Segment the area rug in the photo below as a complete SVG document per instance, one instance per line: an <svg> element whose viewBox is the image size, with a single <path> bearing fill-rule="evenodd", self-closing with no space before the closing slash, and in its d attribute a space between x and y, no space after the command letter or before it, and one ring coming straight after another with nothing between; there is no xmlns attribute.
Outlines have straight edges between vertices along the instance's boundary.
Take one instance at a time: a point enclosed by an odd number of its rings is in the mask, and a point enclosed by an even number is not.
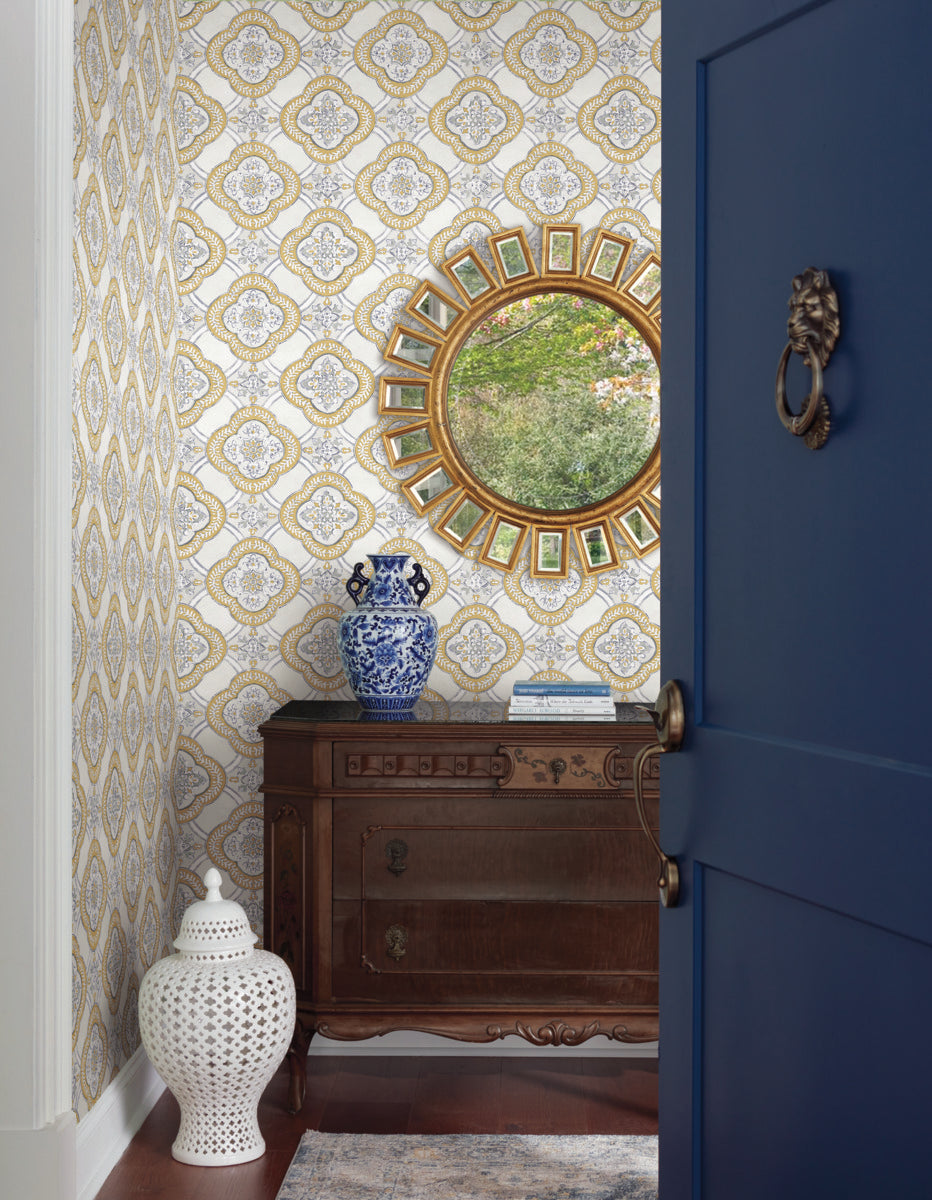
<svg viewBox="0 0 932 1200"><path fill-rule="evenodd" d="M657 1137L648 1136L403 1135L331 1134L309 1131L304 1134L276 1200L657 1200Z"/></svg>

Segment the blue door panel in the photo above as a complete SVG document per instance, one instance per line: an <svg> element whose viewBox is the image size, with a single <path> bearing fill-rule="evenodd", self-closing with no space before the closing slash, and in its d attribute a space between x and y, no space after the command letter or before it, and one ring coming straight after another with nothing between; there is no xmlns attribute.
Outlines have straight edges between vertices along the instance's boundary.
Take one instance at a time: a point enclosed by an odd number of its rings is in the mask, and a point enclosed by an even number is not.
<svg viewBox="0 0 932 1200"><path fill-rule="evenodd" d="M683 900L661 918L661 1200L875 1199L932 1196L932 1164L925 1127L932 1104L927 1065L932 1059L932 919L927 863L932 860L932 750L928 634L932 580L929 528L932 517L932 336L928 333L932 228L928 216L932 98L926 79L932 48L932 5L851 0L799 5L772 0L664 0L663 675L681 680L687 704L687 744L661 763L661 840L682 866ZM835 424L826 448L813 453L781 427L774 410L774 375L784 344L792 277L810 265L827 269L840 297L842 336L824 376ZM787 382L797 411L810 384L807 370L795 360Z"/></svg>
<svg viewBox="0 0 932 1200"><path fill-rule="evenodd" d="M928 771L897 767L879 758L826 753L823 749L738 736L727 730L704 729L692 750L662 762L663 805L668 793L685 791L695 798L690 807L679 810L687 819L666 824L664 849L680 857L687 856L821 906L840 909L859 919L931 942L928 863L932 847L932 779ZM932 991L924 998L932 1012Z"/></svg>
<svg viewBox="0 0 932 1200"><path fill-rule="evenodd" d="M907 981L930 977L930 947L708 868L704 880L704 920L712 930L726 923L730 938L707 937L704 973L703 1102L707 1147L702 1160L704 1194L779 1200L809 1194L840 1198L857 1195L920 1197L932 1190L932 1151L926 1131L932 1103L932 1078L922 1065L932 1060L932 1027L914 1022L917 998ZM907 986L873 986L877 978L906 981ZM917 1037L904 1045L902 1031L913 1030ZM878 1139L883 1140L883 1154L873 1153Z"/></svg>
<svg viewBox="0 0 932 1200"><path fill-rule="evenodd" d="M919 744L895 701L902 679L916 666L916 639L929 608L928 570L912 571L917 549L911 510L932 511L932 405L909 403L926 391L932 360L926 273L909 250L928 239L928 214L917 200L928 188L928 165L908 116L915 111L917 81L927 70L928 13L907 31L896 11L865 2L826 5L713 58L706 66L705 395L706 678L706 719L714 724L932 763L932 737ZM835 416L835 430L825 451L813 454L779 428L774 410L773 379L785 336L792 275L810 265L828 268L840 294L842 336L826 372L826 388ZM794 354L789 393L798 408L809 387L808 372ZM788 694L760 681L788 676ZM851 56L845 72L830 69L837 56ZM852 710L838 699L859 695L864 702ZM878 37L893 21L897 37ZM843 13L844 39L833 31Z"/></svg>

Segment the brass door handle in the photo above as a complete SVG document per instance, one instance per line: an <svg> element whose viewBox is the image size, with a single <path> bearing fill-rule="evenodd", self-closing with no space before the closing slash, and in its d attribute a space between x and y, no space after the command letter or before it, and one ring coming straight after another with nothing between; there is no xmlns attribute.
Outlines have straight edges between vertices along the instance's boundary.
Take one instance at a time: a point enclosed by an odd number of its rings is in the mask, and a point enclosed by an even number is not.
<svg viewBox="0 0 932 1200"><path fill-rule="evenodd" d="M677 862L663 851L647 819L643 794L643 773L645 764L652 757L679 750L682 745L685 729L685 711L682 692L677 681L668 681L661 689L655 709L639 708L651 718L655 726L658 741L641 748L634 760L632 771L636 809L642 828L657 856L660 866L658 884L662 905L669 908L677 906L679 895L679 871Z"/></svg>

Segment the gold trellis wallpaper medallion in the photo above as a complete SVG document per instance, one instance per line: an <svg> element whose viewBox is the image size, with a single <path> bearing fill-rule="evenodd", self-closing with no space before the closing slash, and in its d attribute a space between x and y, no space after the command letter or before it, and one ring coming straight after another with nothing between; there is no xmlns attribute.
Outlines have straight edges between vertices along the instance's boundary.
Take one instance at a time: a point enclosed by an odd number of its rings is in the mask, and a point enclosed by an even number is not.
<svg viewBox="0 0 932 1200"><path fill-rule="evenodd" d="M659 17L661 5L660 0L636 0L635 4L627 0L585 0L589 6L602 21L612 29L625 32L629 32L641 27L650 17Z"/></svg>
<svg viewBox="0 0 932 1200"><path fill-rule="evenodd" d="M400 10L387 14L373 30L364 34L356 44L355 59L359 68L374 78L384 92L397 97L408 97L423 88L429 78L442 69L447 57L447 45L416 12Z"/></svg>
<svg viewBox="0 0 932 1200"><path fill-rule="evenodd" d="M351 148L367 139L375 127L375 116L372 108L337 77L328 75L319 78L306 86L300 95L289 101L282 108L280 119L282 130L306 151L309 157L319 163L332 163L341 161Z"/></svg>
<svg viewBox="0 0 932 1200"><path fill-rule="evenodd" d="M198 742L180 735L177 742L175 764L172 779L172 792L177 818L181 823L195 819L203 809L221 796L226 780L225 774L221 766L205 752Z"/></svg>
<svg viewBox="0 0 932 1200"><path fill-rule="evenodd" d="M587 207L596 196L598 184L595 174L568 149L558 143L545 143L535 147L526 158L507 172L504 183L505 194L517 208L524 210L534 223L542 225L555 221L572 222L579 211Z"/></svg>
<svg viewBox="0 0 932 1200"><path fill-rule="evenodd" d="M295 69L300 58L300 48L296 39L280 27L273 17L265 12L250 9L235 16L228 27L212 39L207 46L206 57L211 68L242 96L256 98L264 96L274 88L279 81Z"/></svg>
<svg viewBox="0 0 932 1200"><path fill-rule="evenodd" d="M621 76L604 85L597 96L582 106L578 119L580 128L613 161L621 163L633 162L643 157L649 148L660 142L661 130L660 97L652 94L640 80L629 76Z"/></svg>
<svg viewBox="0 0 932 1200"><path fill-rule="evenodd" d="M227 687L215 695L207 707L207 719L212 728L229 742L241 754L251 760L262 756L262 741L257 727L278 708L293 698L278 687L272 677L261 671L251 670L237 674Z"/></svg>
<svg viewBox="0 0 932 1200"><path fill-rule="evenodd" d="M291 470L299 461L301 449L297 438L265 410L256 406L249 406L238 411L229 423L214 432L207 442L207 458L218 470L227 475L242 492L257 493L267 490L285 473Z"/></svg>
<svg viewBox="0 0 932 1200"><path fill-rule="evenodd" d="M504 46L504 59L509 69L526 82L529 88L538 94L552 99L562 95L593 68L597 59L597 47L593 39L575 24L568 14L548 8L531 18L523 30L513 35Z"/></svg>
<svg viewBox="0 0 932 1200"><path fill-rule="evenodd" d="M173 125L180 163L193 162L209 143L217 139L226 127L227 117L222 105L204 93L198 83L192 79L181 77L176 82L173 98Z"/></svg>
<svg viewBox="0 0 932 1200"><path fill-rule="evenodd" d="M436 0L436 7L442 9L462 28L475 33L492 27L511 9L515 6L515 0Z"/></svg>
<svg viewBox="0 0 932 1200"><path fill-rule="evenodd" d="M79 211L79 223L87 268L92 283L95 287L100 281L106 258L108 243L107 225L103 218L102 202L99 185L96 176L91 175L82 198Z"/></svg>
<svg viewBox="0 0 932 1200"><path fill-rule="evenodd" d="M219 630L209 625L197 610L181 603L177 608L173 637L173 657L177 683L180 691L187 691L197 686L207 674L222 662L227 649L226 643Z"/></svg>
<svg viewBox="0 0 932 1200"><path fill-rule="evenodd" d="M220 236L206 227L198 214L180 206L172 226L172 242L175 273L179 294L185 295L196 290L208 276L216 272L222 264L226 256L226 244Z"/></svg>
<svg viewBox="0 0 932 1200"><path fill-rule="evenodd" d="M225 522L226 511L221 501L205 489L197 478L179 471L172 501L175 543L179 556L185 558L195 554L220 531Z"/></svg>
<svg viewBox="0 0 932 1200"><path fill-rule="evenodd" d="M510 572L492 570L439 536L399 489L413 472L388 468L377 407L386 339L424 281L446 286L440 264L470 245L492 271L486 238L520 226L537 256L543 223L579 222L585 252L598 228L632 238L634 262L660 250L660 14L658 0L591 0L555 5L542 0L325 0L76 0L73 113L74 297L73 601L73 1105L82 1120L139 1045L136 1001L143 972L166 952L207 866L218 865L258 933L262 923L259 724L291 697L349 697L334 643L348 575L367 554L389 546L424 564L443 644L424 699L441 716L454 701L506 702L515 678L602 678L618 698L653 701L658 684L659 548L634 561L618 538L616 568L586 577L572 547L565 580L533 579L525 548Z"/></svg>
<svg viewBox="0 0 932 1200"><path fill-rule="evenodd" d="M214 363L206 359L197 345L182 339L178 339L172 367L171 385L178 424L182 427L195 423L206 410L222 398L226 391L227 381L223 371Z"/></svg>
<svg viewBox="0 0 932 1200"><path fill-rule="evenodd" d="M266 358L284 341L293 335L300 326L300 311L297 304L288 296L281 293L265 275L251 274L240 278L227 293L215 300L208 309L206 319L208 328L220 340L226 343L237 357L253 362Z"/></svg>
<svg viewBox="0 0 932 1200"><path fill-rule="evenodd" d="M346 678L343 670L338 647L338 630L339 622L345 610L334 604L323 604L311 609L301 623L288 630L281 641L281 650L284 661L303 677L308 687L325 694L346 686Z"/></svg>
<svg viewBox="0 0 932 1200"><path fill-rule="evenodd" d="M207 193L218 207L225 209L239 225L249 229L259 229L270 224L281 213L293 205L301 191L300 179L289 164L280 160L272 147L259 143L249 142L236 148L228 159L213 170L207 178Z"/></svg>
<svg viewBox="0 0 932 1200"><path fill-rule="evenodd" d="M520 132L524 121L520 106L504 96L495 83L480 77L471 77L459 82L447 97L431 109L429 120L431 131L466 162L477 164L489 161Z"/></svg>
<svg viewBox="0 0 932 1200"><path fill-rule="evenodd" d="M322 208L311 212L298 227L285 236L281 245L281 259L312 291L325 296L335 295L345 290L351 280L372 265L376 252L375 242L361 229L356 227L344 213L330 208Z"/></svg>
<svg viewBox="0 0 932 1200"><path fill-rule="evenodd" d="M350 488L342 476L331 472L323 472L312 477L300 491L288 497L282 506L280 516L283 527L295 538L302 543L307 551L319 559L330 560L345 554L356 541L374 526L376 515L375 508L365 495Z"/></svg>
<svg viewBox="0 0 932 1200"><path fill-rule="evenodd" d="M457 215L453 222L433 237L429 243L428 254L431 263L438 268L449 258L467 245L484 245L488 236L504 231L504 226L496 215L487 209L471 207Z"/></svg>
<svg viewBox="0 0 932 1200"><path fill-rule="evenodd" d="M458 611L450 624L442 626L439 632L436 665L451 675L460 687L471 693L487 691L490 682L494 683L519 662L523 649L521 638L514 629L506 625L493 610L484 605L466 605Z"/></svg>
<svg viewBox="0 0 932 1200"><path fill-rule="evenodd" d="M285 397L303 412L306 418L315 425L332 428L342 426L353 411L372 398L375 377L363 362L351 356L341 343L331 339L322 339L314 344L300 360L287 366L282 374L280 384Z"/></svg>
<svg viewBox="0 0 932 1200"><path fill-rule="evenodd" d="M418 277L403 273L398 273L383 281L375 291L361 300L356 307L354 322L357 330L380 348L384 345L390 330L394 325L403 306L410 298L411 293L420 285Z"/></svg>
<svg viewBox="0 0 932 1200"><path fill-rule="evenodd" d="M397 229L409 229L418 224L430 210L438 206L446 196L449 186L446 173L428 158L420 148L409 142L399 142L385 148L375 161L360 171L356 181L356 192L360 200L372 208L385 224Z"/></svg>
<svg viewBox="0 0 932 1200"><path fill-rule="evenodd" d="M328 0L324 3L315 2L315 0L287 0L291 7L303 17L309 28L321 32L328 33L342 28L355 13L367 4L370 0Z"/></svg>
<svg viewBox="0 0 932 1200"><path fill-rule="evenodd" d="M208 590L215 601L228 609L235 620L248 625L262 624L297 594L300 581L297 570L280 556L272 545L260 538L246 538L235 546L227 556L217 562L208 573L206 582Z"/></svg>

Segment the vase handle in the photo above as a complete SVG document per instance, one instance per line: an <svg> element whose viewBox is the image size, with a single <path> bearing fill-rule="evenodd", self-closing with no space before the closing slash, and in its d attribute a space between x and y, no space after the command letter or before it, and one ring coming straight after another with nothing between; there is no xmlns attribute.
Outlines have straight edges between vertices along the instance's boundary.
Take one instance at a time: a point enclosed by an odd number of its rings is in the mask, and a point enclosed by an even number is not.
<svg viewBox="0 0 932 1200"><path fill-rule="evenodd" d="M353 572L347 581L345 586L348 593L353 600L355 605L359 605L359 595L368 582L368 578L363 573L362 569L364 564L360 562L355 564Z"/></svg>
<svg viewBox="0 0 932 1200"><path fill-rule="evenodd" d="M419 607L431 588L431 583L420 564L416 562L413 565L413 571L407 580L415 595Z"/></svg>

